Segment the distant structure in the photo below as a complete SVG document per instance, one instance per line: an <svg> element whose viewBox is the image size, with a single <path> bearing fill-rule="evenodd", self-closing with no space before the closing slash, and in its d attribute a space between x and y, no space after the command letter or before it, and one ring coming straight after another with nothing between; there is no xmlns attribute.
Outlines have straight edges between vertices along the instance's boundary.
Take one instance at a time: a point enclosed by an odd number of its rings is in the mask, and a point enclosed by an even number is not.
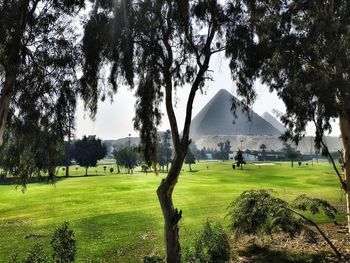
<svg viewBox="0 0 350 263"><path fill-rule="evenodd" d="M242 112L242 107L238 105L236 111L237 118L235 118L231 110L232 101L240 102L230 93L227 90L221 89L216 94L197 115L193 118L191 126L190 136L195 139L203 136L216 135L238 135L261 136L274 136L279 135L282 133L268 122L252 110L250 112L251 116L251 120L248 120L246 114Z"/></svg>
<svg viewBox="0 0 350 263"><path fill-rule="evenodd" d="M284 133L286 130L286 128L282 123L269 113L268 112L264 112L261 117L264 119L277 129L282 133Z"/></svg>

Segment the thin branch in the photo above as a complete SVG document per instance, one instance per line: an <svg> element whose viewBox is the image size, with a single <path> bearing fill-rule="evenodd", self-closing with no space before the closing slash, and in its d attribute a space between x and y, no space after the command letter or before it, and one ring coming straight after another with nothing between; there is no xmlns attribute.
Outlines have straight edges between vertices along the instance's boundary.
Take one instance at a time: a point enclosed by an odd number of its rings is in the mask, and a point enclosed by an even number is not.
<svg viewBox="0 0 350 263"><path fill-rule="evenodd" d="M330 159L334 169L339 179L343 190L346 191L347 191L347 187L346 184L342 178L340 173L336 165L334 160L329 151L327 146L326 145L323 140L321 140L321 144L324 149L325 149L325 153L329 159Z"/></svg>
<svg viewBox="0 0 350 263"><path fill-rule="evenodd" d="M315 222L302 214L290 208L286 207L283 207L287 210L299 216L308 222L315 227L324 239L329 245L337 256L339 258L343 257L342 256L341 254L330 240L326 235L319 227Z"/></svg>

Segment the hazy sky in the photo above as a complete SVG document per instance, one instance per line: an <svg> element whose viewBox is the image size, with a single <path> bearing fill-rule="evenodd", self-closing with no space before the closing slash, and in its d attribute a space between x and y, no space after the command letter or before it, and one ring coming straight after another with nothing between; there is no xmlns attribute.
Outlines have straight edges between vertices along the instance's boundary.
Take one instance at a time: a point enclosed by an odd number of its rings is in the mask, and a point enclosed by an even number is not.
<svg viewBox="0 0 350 263"><path fill-rule="evenodd" d="M135 99L133 95L135 90L131 91L126 87L120 87L118 91L115 95L112 104L107 98L105 102L99 102L98 113L94 122L89 117L89 113L84 111L82 102L78 103L76 118L76 135L78 138L84 135L90 135L94 134L103 139L114 139L126 137L130 134L137 137L138 132L133 129L133 123ZM210 69L214 71L213 75L213 81L208 81L203 95L198 92L194 102L193 111L193 118L214 95L221 89L225 89L234 95L236 94L235 90L235 86L231 78L227 61L219 53L212 57ZM285 108L283 102L279 100L276 94L269 93L268 88L258 84L256 86L258 97L252 109L261 116L266 111L271 113L272 109L277 109L284 112ZM176 112L179 124L179 130L182 130L185 113L186 100L188 91L187 87L177 89L175 94L176 100ZM161 108L164 114L160 130L165 130L169 128L164 103ZM337 125L334 126L332 135L339 136L339 130ZM311 127L308 132L312 132Z"/></svg>

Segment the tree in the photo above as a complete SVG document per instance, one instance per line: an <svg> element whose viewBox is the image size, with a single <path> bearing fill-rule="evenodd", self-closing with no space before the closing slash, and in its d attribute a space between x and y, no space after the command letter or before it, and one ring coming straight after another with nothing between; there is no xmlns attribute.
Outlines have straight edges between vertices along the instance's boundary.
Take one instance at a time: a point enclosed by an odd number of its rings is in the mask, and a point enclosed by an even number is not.
<svg viewBox="0 0 350 263"><path fill-rule="evenodd" d="M242 171L243 168L243 164L247 163L244 161L243 152L239 149L237 152L236 156L234 157L236 161L237 166L241 168Z"/></svg>
<svg viewBox="0 0 350 263"><path fill-rule="evenodd" d="M133 170L135 166L137 166L139 163L139 157L137 152L133 149L127 146L113 151L113 153L114 157L118 166L123 166L127 168L128 169L128 173L132 173Z"/></svg>
<svg viewBox="0 0 350 263"><path fill-rule="evenodd" d="M261 144L260 147L260 148L262 151L264 162L266 159L266 148L267 148L265 144Z"/></svg>
<svg viewBox="0 0 350 263"><path fill-rule="evenodd" d="M86 171L85 176L87 176L87 173L88 167L97 165L97 161L105 157L106 155L106 146L102 143L101 139L97 138L94 134L89 136L83 136L83 138L74 142L74 157L79 165L85 167Z"/></svg>
<svg viewBox="0 0 350 263"><path fill-rule="evenodd" d="M334 164L335 170L341 185L347 196L348 227L350 231L350 106L348 102L350 98L349 87L350 79L347 73L350 66L348 29L350 22L349 17L350 7L346 1L276 1L271 0L265 1L253 0L247 2L246 9L245 23L241 29L245 37L241 38L242 44L238 46L234 44L227 48L227 55L239 53L244 62L239 64L234 59L230 64L231 70L239 72L238 94L243 95L247 104L254 102L255 94L253 89L254 79L259 78L268 85L270 90L276 92L286 105L286 112L281 119L288 129L283 138L292 138L296 143L304 136L306 125L310 122L314 123L316 128L315 137L315 148L327 148L323 140L323 136L332 129L331 122L334 118L338 118L343 142L344 176L340 173ZM234 35L228 38L236 39ZM325 150L326 155L329 150Z"/></svg>
<svg viewBox="0 0 350 263"><path fill-rule="evenodd" d="M284 143L284 149L283 147L282 152L284 152L286 159L291 161L291 167L293 167L293 164L295 160L301 156L300 152L295 150L296 149L290 146L292 145Z"/></svg>
<svg viewBox="0 0 350 263"><path fill-rule="evenodd" d="M71 19L76 12L84 6L84 0L76 0L70 1L60 0L56 1L50 0L16 0L12 1L0 1L0 86L1 90L0 101L0 145L2 144L8 114L12 106L18 110L12 112L18 114L31 112L37 108L42 107L40 114L51 109L62 96L71 100L75 100L75 96L65 96L67 90L75 90L76 85L75 66L78 61L76 41L70 25ZM34 109L27 106L35 101Z"/></svg>
<svg viewBox="0 0 350 263"><path fill-rule="evenodd" d="M185 160L185 164L188 164L189 166L190 171L192 171L191 166L191 164L195 164L196 160L195 156L192 151L191 149L188 149Z"/></svg>
<svg viewBox="0 0 350 263"><path fill-rule="evenodd" d="M216 158L223 160L221 161L228 160L229 160L229 155L231 147L230 142L228 139L227 141L218 143L219 151L216 156Z"/></svg>
<svg viewBox="0 0 350 263"><path fill-rule="evenodd" d="M172 155L172 151L170 142L171 138L171 132L168 128L164 134L163 141L166 146L165 152L166 160L166 172L168 172L169 168L169 163L171 159Z"/></svg>
<svg viewBox="0 0 350 263"><path fill-rule="evenodd" d="M53 180L56 174L56 167L62 165L64 158L64 145L63 138L60 137L54 123L46 124L45 127L38 127L34 122L24 123L19 119L15 119L13 115L9 122L10 124L4 135L4 142L0 149L0 165L4 171L20 179L23 186L25 187L28 177L36 176L40 177L43 173L48 175L50 180Z"/></svg>
<svg viewBox="0 0 350 263"><path fill-rule="evenodd" d="M170 143L170 130L168 130L164 132L162 138L160 138L160 140L157 145L157 163L159 164L163 171L164 173L164 166L166 166L166 170L168 173L168 166L171 159L172 153L172 151Z"/></svg>
<svg viewBox="0 0 350 263"><path fill-rule="evenodd" d="M164 97L167 114L170 125L174 151L174 156L167 177L162 180L157 192L165 223L166 254L168 262L180 262L181 255L180 250L178 223L182 216L182 211L175 208L172 199L173 191L177 183L190 141L189 134L194 100L197 92L202 91L205 86L205 81L211 78L209 67L209 63L213 54L224 51L229 41L232 46L241 42L239 37L242 32L239 27L239 23L246 23L240 18L244 10L238 2L232 1L227 5L223 5L214 0L187 1L133 0L120 1L117 5L113 0L97 0L94 4L90 17L86 23L83 41L83 49L85 60L81 82L84 92L83 97L93 113L97 111L97 103L100 92L99 86L100 70L106 61L111 63L109 81L113 91L117 91L117 84L121 82L131 87L138 87L135 94L137 98L134 126L140 133L140 137L143 144L142 150L147 164L155 163L156 151L156 144L158 139L156 127L160 124L161 116L159 105ZM187 99L186 114L181 135L174 109L173 91L178 87L188 87L189 91ZM239 55L231 52L228 56L236 57ZM225 33L229 33L230 39L225 39ZM230 12L230 17L226 16L226 12Z"/></svg>

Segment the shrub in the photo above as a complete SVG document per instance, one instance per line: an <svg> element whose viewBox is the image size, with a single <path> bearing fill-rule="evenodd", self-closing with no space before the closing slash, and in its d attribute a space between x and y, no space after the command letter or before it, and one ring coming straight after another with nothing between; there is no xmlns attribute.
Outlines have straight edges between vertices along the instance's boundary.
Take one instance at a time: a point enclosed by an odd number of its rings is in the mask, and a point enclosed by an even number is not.
<svg viewBox="0 0 350 263"><path fill-rule="evenodd" d="M52 237L51 241L51 245L53 249L53 255L52 255L54 262L61 263L65 263L74 262L75 257L77 248L76 247L76 242L74 238L74 234L73 230L69 229L69 224L68 222L64 222L60 227L56 229Z"/></svg>
<svg viewBox="0 0 350 263"><path fill-rule="evenodd" d="M110 168L110 172L113 173L114 169L112 168Z"/></svg>
<svg viewBox="0 0 350 263"><path fill-rule="evenodd" d="M49 258L45 253L41 245L37 243L34 244L34 245L27 255L27 256L23 262L26 263L45 263L49 262ZM16 258L17 260L18 263L18 258ZM15 260L14 262L16 262Z"/></svg>
<svg viewBox="0 0 350 263"><path fill-rule="evenodd" d="M228 216L231 218L231 229L234 230L236 237L242 234L254 235L259 234L263 234L271 235L276 232L282 232L287 233L291 236L304 232L308 241L316 242L316 232L310 226L315 228L333 250L340 259L341 255L332 242L312 219L302 214L301 211L310 211L313 215L321 213L330 219L334 220L337 210L330 204L326 201L321 199L308 197L304 195L299 196L290 204L279 198L271 196L269 192L265 190L250 190L244 192L233 201L228 208L229 210Z"/></svg>
<svg viewBox="0 0 350 263"><path fill-rule="evenodd" d="M17 254L12 255L8 260L7 263L20 263L20 260Z"/></svg>
<svg viewBox="0 0 350 263"><path fill-rule="evenodd" d="M228 216L231 218L230 228L234 231L236 239L242 234L249 235L272 235L272 233L281 231L290 233L292 235L301 233L302 226L297 219L293 216L291 211L283 208L288 207L288 203L280 199L272 197L268 191L264 190L253 190L249 191L245 191L230 204Z"/></svg>
<svg viewBox="0 0 350 263"><path fill-rule="evenodd" d="M228 237L224 231L220 223L212 224L208 220L204 225L202 230L196 235L194 242L194 246L190 247L185 247L183 251L183 261L190 263L218 263L227 262L230 258L230 247Z"/></svg>

